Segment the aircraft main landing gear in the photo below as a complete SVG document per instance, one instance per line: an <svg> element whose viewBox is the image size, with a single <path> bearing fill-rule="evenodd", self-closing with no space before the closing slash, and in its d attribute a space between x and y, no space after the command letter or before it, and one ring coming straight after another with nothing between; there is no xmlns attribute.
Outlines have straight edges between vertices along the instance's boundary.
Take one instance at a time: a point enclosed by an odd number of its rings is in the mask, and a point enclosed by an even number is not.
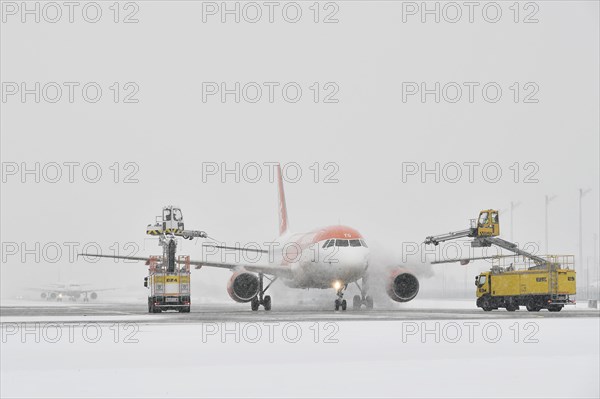
<svg viewBox="0 0 600 399"><path fill-rule="evenodd" d="M270 296L268 295L265 296L264 294L267 290L277 279L277 276L272 279L263 275L263 273L259 273L259 287L258 294L250 301L251 305L251 311L257 311L262 304L265 310L266 311L270 311L272 302ZM263 290L264 283L264 278L269 279L269 283Z"/></svg>
<svg viewBox="0 0 600 399"><path fill-rule="evenodd" d="M365 305L366 309L370 310L373 309L373 298L366 294L366 288L365 290L366 283L363 277L362 286L355 282L356 286L358 287L362 294L353 296L353 310L360 310L361 306Z"/></svg>

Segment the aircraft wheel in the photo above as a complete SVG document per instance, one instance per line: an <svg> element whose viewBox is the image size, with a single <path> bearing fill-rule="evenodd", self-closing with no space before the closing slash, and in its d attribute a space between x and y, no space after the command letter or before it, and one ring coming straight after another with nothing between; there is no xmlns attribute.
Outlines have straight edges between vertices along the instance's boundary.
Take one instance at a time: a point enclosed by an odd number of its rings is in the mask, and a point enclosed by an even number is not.
<svg viewBox="0 0 600 399"><path fill-rule="evenodd" d="M353 310L359 310L361 306L361 298L359 295L355 295L353 298Z"/></svg>
<svg viewBox="0 0 600 399"><path fill-rule="evenodd" d="M346 311L347 307L347 303L346 300L342 300L341 303L341 307L342 311Z"/></svg>
<svg viewBox="0 0 600 399"><path fill-rule="evenodd" d="M254 297L251 301L251 310L253 311L257 311L259 307L259 301L257 297Z"/></svg>
<svg viewBox="0 0 600 399"><path fill-rule="evenodd" d="M268 311L272 310L271 309L271 297L267 295L267 296L264 297L263 305L265 310Z"/></svg>
<svg viewBox="0 0 600 399"><path fill-rule="evenodd" d="M334 305L335 303L335 311L338 311L341 305L340 301L338 300L340 299L336 299Z"/></svg>
<svg viewBox="0 0 600 399"><path fill-rule="evenodd" d="M366 302L366 308L369 309L373 309L374 304L373 302L373 298L370 296L366 296L365 300Z"/></svg>

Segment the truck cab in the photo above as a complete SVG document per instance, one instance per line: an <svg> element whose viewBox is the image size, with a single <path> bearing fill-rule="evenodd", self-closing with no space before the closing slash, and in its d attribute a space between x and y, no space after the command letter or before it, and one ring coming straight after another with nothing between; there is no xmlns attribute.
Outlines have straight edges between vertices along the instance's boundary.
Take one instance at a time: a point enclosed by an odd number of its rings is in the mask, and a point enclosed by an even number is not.
<svg viewBox="0 0 600 399"><path fill-rule="evenodd" d="M171 234L182 233L184 230L184 223L181 208L171 205L163 207L161 216L157 216L157 222L153 225L147 225L147 234L152 235Z"/></svg>
<svg viewBox="0 0 600 399"><path fill-rule="evenodd" d="M490 293L490 279L491 273L489 272L485 272L480 274L480 275L475 277L475 284L477 288L476 295L478 298Z"/></svg>
<svg viewBox="0 0 600 399"><path fill-rule="evenodd" d="M499 212L496 210L489 209L487 210L482 210L480 213L475 226L476 232L476 237L494 237L500 235L499 224Z"/></svg>

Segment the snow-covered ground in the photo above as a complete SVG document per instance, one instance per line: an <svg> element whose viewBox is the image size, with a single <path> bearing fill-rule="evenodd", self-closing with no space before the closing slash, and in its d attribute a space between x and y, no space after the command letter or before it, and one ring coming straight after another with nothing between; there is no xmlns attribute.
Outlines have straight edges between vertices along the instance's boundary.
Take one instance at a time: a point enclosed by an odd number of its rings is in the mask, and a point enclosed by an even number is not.
<svg viewBox="0 0 600 399"><path fill-rule="evenodd" d="M0 392L2 397L164 397L210 396L295 397L303 396L338 397L370 396L389 397L599 397L599 342L600 318L583 318L471 320L291 322L157 324L141 320L130 322L125 319L114 324L103 323L95 316L94 320L80 325L66 324L58 318L54 323L27 323L2 320Z"/></svg>

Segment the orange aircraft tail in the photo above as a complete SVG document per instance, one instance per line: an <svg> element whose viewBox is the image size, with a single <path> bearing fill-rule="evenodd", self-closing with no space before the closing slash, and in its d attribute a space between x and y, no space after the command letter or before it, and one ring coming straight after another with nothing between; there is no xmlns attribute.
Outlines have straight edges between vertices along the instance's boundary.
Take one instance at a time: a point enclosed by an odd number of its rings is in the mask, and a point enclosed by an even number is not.
<svg viewBox="0 0 600 399"><path fill-rule="evenodd" d="M277 168L278 185L279 209L279 236L283 235L288 229L288 219L286 203L282 177L280 165L278 163Z"/></svg>

